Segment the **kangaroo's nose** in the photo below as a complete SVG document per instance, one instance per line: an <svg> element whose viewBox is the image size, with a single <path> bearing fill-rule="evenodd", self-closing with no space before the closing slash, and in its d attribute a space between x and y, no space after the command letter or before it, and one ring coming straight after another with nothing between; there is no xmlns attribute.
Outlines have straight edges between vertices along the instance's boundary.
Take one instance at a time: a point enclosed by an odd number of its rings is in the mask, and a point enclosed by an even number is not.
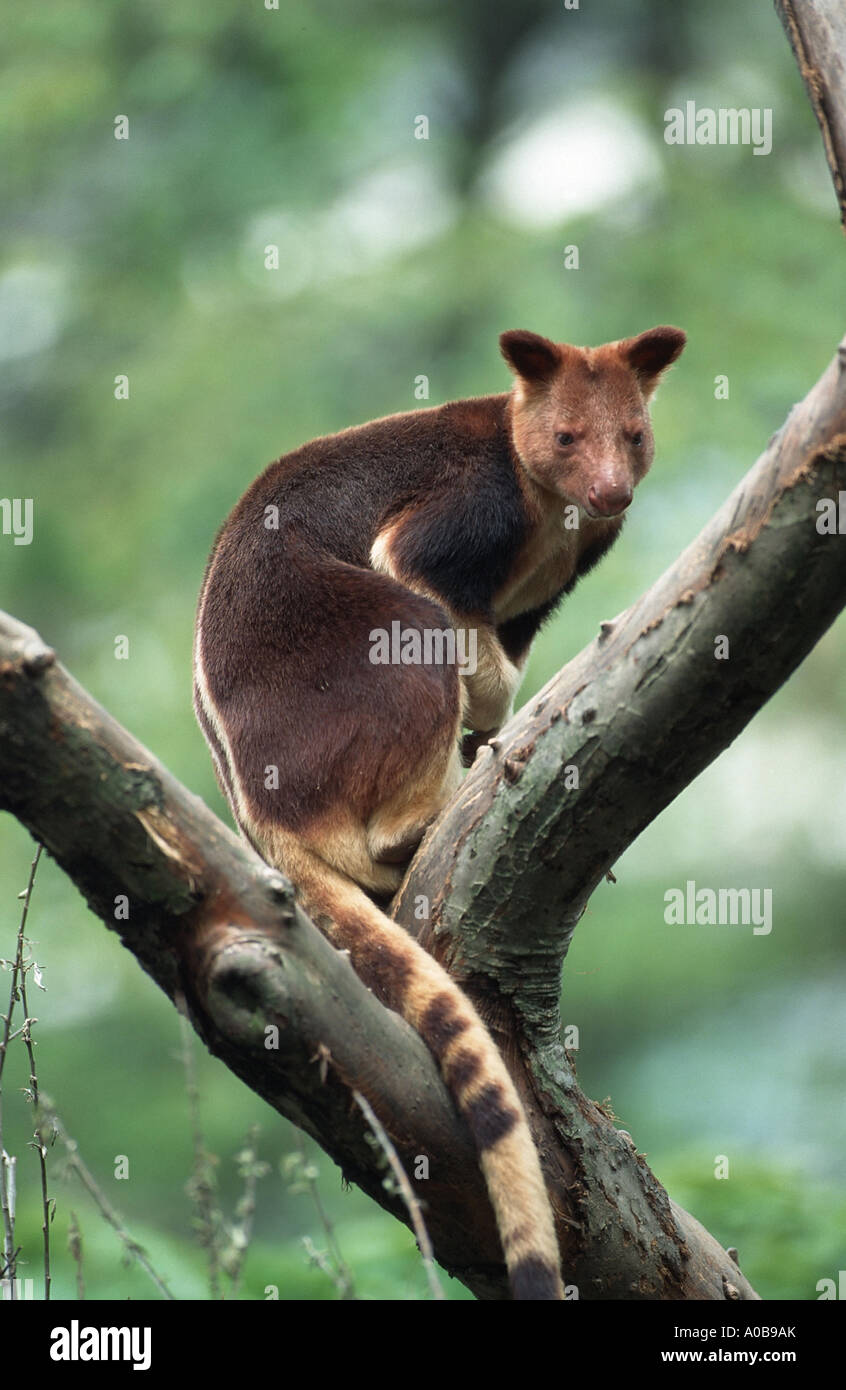
<svg viewBox="0 0 846 1390"><path fill-rule="evenodd" d="M588 501L595 511L602 516L613 516L625 510L632 501L632 487L626 483L601 482L590 486L588 493Z"/></svg>

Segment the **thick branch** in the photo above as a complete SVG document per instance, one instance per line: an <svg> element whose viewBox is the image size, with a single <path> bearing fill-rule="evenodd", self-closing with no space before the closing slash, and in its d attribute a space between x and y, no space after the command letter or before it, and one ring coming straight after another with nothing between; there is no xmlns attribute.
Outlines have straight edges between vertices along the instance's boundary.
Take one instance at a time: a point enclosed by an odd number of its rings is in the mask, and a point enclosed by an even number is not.
<svg viewBox="0 0 846 1390"><path fill-rule="evenodd" d="M834 184L840 210L842 224L846 229L846 10L841 0L775 0L776 8L785 29L821 130L826 157Z"/></svg>

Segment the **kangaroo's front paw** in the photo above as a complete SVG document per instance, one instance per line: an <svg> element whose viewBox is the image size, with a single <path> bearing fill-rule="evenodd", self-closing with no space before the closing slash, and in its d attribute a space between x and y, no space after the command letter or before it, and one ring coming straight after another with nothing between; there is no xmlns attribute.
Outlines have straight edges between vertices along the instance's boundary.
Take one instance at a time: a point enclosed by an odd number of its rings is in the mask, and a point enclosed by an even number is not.
<svg viewBox="0 0 846 1390"><path fill-rule="evenodd" d="M474 731L465 733L461 741L461 758L463 766L469 768L473 763L480 747L488 743L498 733L497 728L486 731Z"/></svg>

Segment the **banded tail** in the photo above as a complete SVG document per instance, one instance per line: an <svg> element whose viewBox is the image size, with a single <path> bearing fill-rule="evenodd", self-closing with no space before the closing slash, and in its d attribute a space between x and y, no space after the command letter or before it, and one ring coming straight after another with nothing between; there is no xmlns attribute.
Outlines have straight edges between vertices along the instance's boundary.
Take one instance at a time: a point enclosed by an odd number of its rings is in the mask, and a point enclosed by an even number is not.
<svg viewBox="0 0 846 1390"><path fill-rule="evenodd" d="M298 886L305 906L312 914L330 917L329 937L337 947L349 950L357 974L378 994L390 993L392 1006L417 1031L435 1057L445 1083L472 1133L496 1218L514 1300L562 1300L564 1295L559 1270L559 1252L550 1204L535 1144L521 1103L498 1048L467 997L437 961L380 910L356 883L288 836L283 868Z"/></svg>

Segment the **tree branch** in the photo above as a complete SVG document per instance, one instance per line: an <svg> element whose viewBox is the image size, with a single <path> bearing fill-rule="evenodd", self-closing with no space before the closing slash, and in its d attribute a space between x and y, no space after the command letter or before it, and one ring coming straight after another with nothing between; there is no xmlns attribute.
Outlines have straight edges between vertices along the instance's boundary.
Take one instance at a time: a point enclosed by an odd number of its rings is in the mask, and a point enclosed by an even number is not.
<svg viewBox="0 0 846 1390"><path fill-rule="evenodd" d="M821 130L825 152L839 205L842 224L846 230L846 13L840 0L775 0L775 6L784 27Z"/></svg>

